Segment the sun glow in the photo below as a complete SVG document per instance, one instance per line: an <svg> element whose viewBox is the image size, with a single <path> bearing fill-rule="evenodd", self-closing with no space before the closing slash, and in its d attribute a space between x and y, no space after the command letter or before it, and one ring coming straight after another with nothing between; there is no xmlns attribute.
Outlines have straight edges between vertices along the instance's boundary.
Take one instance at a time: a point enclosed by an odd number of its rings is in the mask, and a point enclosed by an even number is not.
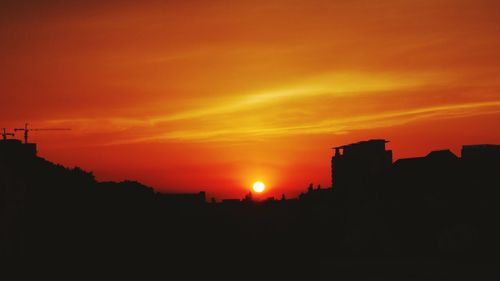
<svg viewBox="0 0 500 281"><path fill-rule="evenodd" d="M258 181L253 184L253 190L258 193L260 193L264 191L265 190L265 186L263 182Z"/></svg>

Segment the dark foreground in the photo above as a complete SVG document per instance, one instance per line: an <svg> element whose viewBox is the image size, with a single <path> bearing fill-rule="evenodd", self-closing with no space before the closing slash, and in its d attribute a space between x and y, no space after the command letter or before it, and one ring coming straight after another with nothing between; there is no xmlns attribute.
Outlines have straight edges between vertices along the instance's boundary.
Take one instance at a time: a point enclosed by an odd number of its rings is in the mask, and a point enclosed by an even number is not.
<svg viewBox="0 0 500 281"><path fill-rule="evenodd" d="M37 157L12 159L3 157L0 162L1 176L1 254L9 268L20 275L42 274L95 274L104 270L113 276L136 274L143 277L150 274L159 274L166 278L173 276L239 279L276 276L280 279L403 280L488 280L497 275L500 250L498 168L495 163L488 169L447 170L443 165L439 174L407 180L386 175L368 186L354 186L343 191L311 188L298 199L255 202L249 200L238 202L206 203L201 195L171 196L156 193L150 188L135 182L98 183L91 174L78 169L67 169Z"/></svg>

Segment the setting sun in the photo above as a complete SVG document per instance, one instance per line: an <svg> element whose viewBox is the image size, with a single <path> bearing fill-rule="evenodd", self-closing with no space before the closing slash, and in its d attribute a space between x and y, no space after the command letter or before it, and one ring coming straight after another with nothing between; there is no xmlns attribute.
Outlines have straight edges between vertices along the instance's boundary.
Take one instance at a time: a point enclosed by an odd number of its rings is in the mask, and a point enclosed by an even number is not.
<svg viewBox="0 0 500 281"><path fill-rule="evenodd" d="M260 193L264 191L265 190L265 186L263 182L258 181L253 184L253 190L258 193Z"/></svg>

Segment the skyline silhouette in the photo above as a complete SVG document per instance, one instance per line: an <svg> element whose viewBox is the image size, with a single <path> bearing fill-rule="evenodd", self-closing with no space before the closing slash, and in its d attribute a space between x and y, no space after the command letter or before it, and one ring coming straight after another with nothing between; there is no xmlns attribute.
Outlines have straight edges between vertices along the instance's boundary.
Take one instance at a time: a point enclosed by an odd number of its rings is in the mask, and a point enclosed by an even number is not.
<svg viewBox="0 0 500 281"><path fill-rule="evenodd" d="M448 149L442 149L429 152L426 156L419 157L400 158L393 162L393 154L392 150L386 150L385 145L391 141L383 139L370 139L349 144L333 147L334 154L331 158L331 184L328 188L333 188L333 186L341 187L345 185L358 185L366 181L375 174L386 173L390 170L413 165L412 168L423 168L414 165L419 161L422 162L430 157L439 158L450 158L456 160L465 158L456 155ZM17 130L12 133L6 133L8 128L3 128L2 139L2 153L9 158L15 155L30 155L34 157L38 157L37 143L28 143L26 137L26 131L28 123L23 130L24 143L14 137ZM469 144L461 146L461 155L465 154L466 159L486 159L492 160L494 157L498 157L498 152L500 145L492 144ZM40 131L49 130L62 131L71 130L64 128L30 129L28 130ZM258 197L261 201L275 196L265 197L267 194L263 193L264 197ZM253 190L249 186L247 191L251 195ZM182 195L182 193L168 192L168 187L166 193L177 194ZM312 189L312 184L309 184L308 192ZM207 190L199 190L199 192L205 194ZM128 180L120 177L119 181ZM162 193L162 191L155 188L157 192ZM283 192L280 197L287 196ZM297 196L304 195L301 191ZM317 189L321 189L321 184L319 184ZM219 198L219 200L224 200L229 198ZM210 200L216 200L212 196ZM11 139L7 139L10 135ZM247 194L243 199L247 198Z"/></svg>
<svg viewBox="0 0 500 281"><path fill-rule="evenodd" d="M77 167L69 169L38 157L35 144L9 139L0 141L1 248L2 257L23 266L56 264L74 266L85 262L124 265L134 261L135 266L145 266L160 262L168 262L163 267L175 270L178 263L189 259L191 266L206 266L229 257L247 259L258 257L267 262L271 256L276 265L300 264L306 277L320 274L315 267L344 268L345 273L331 272L325 276L357 276L371 279L374 275L355 273L361 268L369 267L382 262L379 274L387 276L399 271L385 268L396 261L424 276L439 274L453 275L459 272L456 263L467 263L472 255L478 264L497 262L500 248L499 232L495 222L500 211L497 202L500 179L497 172L500 162L500 145L463 145L462 156L458 157L448 150L433 151L425 156L392 161L392 153L385 148L386 140L378 139L363 141L338 147L332 158L333 188L310 185L296 198L283 197L254 200L251 192L241 199L224 199L218 202L207 199L204 190L197 193L162 193L135 181L98 182L92 174Z"/></svg>

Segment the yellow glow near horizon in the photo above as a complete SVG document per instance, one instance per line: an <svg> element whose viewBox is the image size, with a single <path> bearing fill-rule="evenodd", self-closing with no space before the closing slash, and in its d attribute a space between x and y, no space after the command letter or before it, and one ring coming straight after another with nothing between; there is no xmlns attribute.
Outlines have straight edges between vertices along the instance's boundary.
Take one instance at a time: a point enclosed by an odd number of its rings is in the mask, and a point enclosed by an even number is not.
<svg viewBox="0 0 500 281"><path fill-rule="evenodd" d="M258 181L253 184L253 190L258 193L260 193L264 191L265 190L265 186L263 182Z"/></svg>

